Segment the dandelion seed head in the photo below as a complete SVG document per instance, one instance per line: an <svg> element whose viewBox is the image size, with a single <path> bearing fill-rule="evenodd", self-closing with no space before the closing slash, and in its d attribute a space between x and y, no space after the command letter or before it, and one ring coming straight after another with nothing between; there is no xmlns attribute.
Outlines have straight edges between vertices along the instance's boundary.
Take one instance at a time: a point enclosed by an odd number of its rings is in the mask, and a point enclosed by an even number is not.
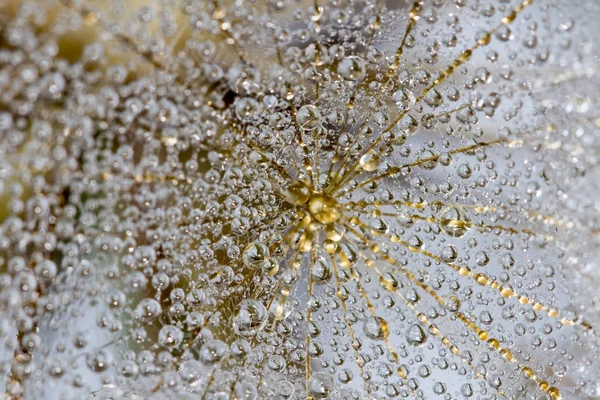
<svg viewBox="0 0 600 400"><path fill-rule="evenodd" d="M597 260L598 232L597 183L596 43L598 6L588 1L418 1L211 1L111 2L57 0L50 3L5 1L0 6L0 262L0 389L7 398L190 398L365 399L390 398L599 399Z"/></svg>

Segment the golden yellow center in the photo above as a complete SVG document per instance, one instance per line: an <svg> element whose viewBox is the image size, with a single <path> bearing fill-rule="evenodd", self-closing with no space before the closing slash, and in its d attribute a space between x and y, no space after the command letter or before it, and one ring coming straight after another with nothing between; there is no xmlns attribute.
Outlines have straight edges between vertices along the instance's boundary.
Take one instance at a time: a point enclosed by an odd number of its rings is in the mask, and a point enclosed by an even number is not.
<svg viewBox="0 0 600 400"><path fill-rule="evenodd" d="M323 224L330 224L336 222L340 218L341 214L337 202L330 197L325 195L318 194L313 196L309 199L308 206L309 211L315 220Z"/></svg>

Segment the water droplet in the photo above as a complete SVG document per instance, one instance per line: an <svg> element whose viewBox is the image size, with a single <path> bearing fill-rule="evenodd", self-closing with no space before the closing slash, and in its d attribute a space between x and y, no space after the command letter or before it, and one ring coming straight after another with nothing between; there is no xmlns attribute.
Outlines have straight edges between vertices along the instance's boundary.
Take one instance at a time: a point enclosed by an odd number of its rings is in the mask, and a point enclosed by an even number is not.
<svg viewBox="0 0 600 400"><path fill-rule="evenodd" d="M461 394L466 397L471 397L474 393L472 386L469 384L463 384L461 387Z"/></svg>
<svg viewBox="0 0 600 400"><path fill-rule="evenodd" d="M87 358L87 366L95 372L102 372L108 369L113 363L113 358L110 352L106 350L101 350L96 353L91 353Z"/></svg>
<svg viewBox="0 0 600 400"><path fill-rule="evenodd" d="M415 97L413 92L407 89L400 89L393 95L393 99L397 106L401 110L408 110L414 105L415 101Z"/></svg>
<svg viewBox="0 0 600 400"><path fill-rule="evenodd" d="M447 207L442 213L440 219L440 225L443 231L450 236L455 237L461 237L466 234L471 226L470 220L465 210L461 207Z"/></svg>
<svg viewBox="0 0 600 400"><path fill-rule="evenodd" d="M325 372L318 372L313 374L310 378L308 382L308 387L309 395L317 399L323 399L328 398L333 390L334 386L334 382L332 376Z"/></svg>
<svg viewBox="0 0 600 400"><path fill-rule="evenodd" d="M319 222L325 224L329 224L335 222L340 218L341 214L339 209L335 200L328 196L322 195L316 195L311 198L309 202L309 210L312 216Z"/></svg>
<svg viewBox="0 0 600 400"><path fill-rule="evenodd" d="M321 121L321 115L319 110L317 106L311 105L303 105L297 112L296 118L297 122L301 129L308 131L311 131L315 129L320 125Z"/></svg>
<svg viewBox="0 0 600 400"><path fill-rule="evenodd" d="M441 259L446 262L450 263L455 261L456 260L458 255L454 246L445 246L442 251L441 254Z"/></svg>
<svg viewBox="0 0 600 400"><path fill-rule="evenodd" d="M467 163L463 163L458 166L457 170L458 176L464 179L469 179L467 178L471 177L472 173L471 167Z"/></svg>
<svg viewBox="0 0 600 400"><path fill-rule="evenodd" d="M258 114L260 110L260 103L252 98L242 98L237 101L235 107L235 114L241 121L246 122L251 122Z"/></svg>
<svg viewBox="0 0 600 400"><path fill-rule="evenodd" d="M331 279L332 275L332 267L330 263L324 258L317 259L312 268L312 275L315 283L322 284L327 282Z"/></svg>
<svg viewBox="0 0 600 400"><path fill-rule="evenodd" d="M199 355L200 360L205 363L210 364L217 362L224 358L228 353L229 349L227 345L223 341L219 340L210 340L202 346Z"/></svg>
<svg viewBox="0 0 600 400"><path fill-rule="evenodd" d="M244 249L242 257L244 264L245 265L251 268L257 268L261 266L266 262L270 255L269 248L262 243L258 242L254 242L247 245Z"/></svg>
<svg viewBox="0 0 600 400"><path fill-rule="evenodd" d="M268 318L267 311L264 305L255 299L244 299L240 305L240 309L233 322L234 331L238 334L244 336L252 336L264 328Z"/></svg>
<svg viewBox="0 0 600 400"><path fill-rule="evenodd" d="M301 181L294 181L284 186L281 190L282 195L286 200L288 202L293 205L300 205L305 203L309 200L310 196L310 189L307 184Z"/></svg>
<svg viewBox="0 0 600 400"><path fill-rule="evenodd" d="M242 359L250 352L252 348L250 343L247 340L243 339L237 339L231 344L230 349L231 353L234 357L238 359Z"/></svg>
<svg viewBox="0 0 600 400"><path fill-rule="evenodd" d="M362 156L359 161L361 166L364 171L371 172L377 170L380 164L381 160L380 156L376 152L370 151Z"/></svg>
<svg viewBox="0 0 600 400"><path fill-rule="evenodd" d="M455 312L459 310L461 306L461 302L459 298L455 296L450 296L446 302L446 308L450 311Z"/></svg>
<svg viewBox="0 0 600 400"><path fill-rule="evenodd" d="M389 329L387 321L380 317L376 316L372 316L365 321L363 330L366 336L374 340L384 340L389 334Z"/></svg>
<svg viewBox="0 0 600 400"><path fill-rule="evenodd" d="M182 331L178 328L172 325L166 325L161 328L159 335L159 342L162 346L167 347L175 347L180 345L183 340L184 335Z"/></svg>
<svg viewBox="0 0 600 400"><path fill-rule="evenodd" d="M149 321L156 317L162 313L162 308L160 304L157 300L151 298L147 298L140 301L135 310L135 314L136 318L140 319L143 321Z"/></svg>
<svg viewBox="0 0 600 400"><path fill-rule="evenodd" d="M440 382L436 382L435 384L434 382L433 389L434 393L438 394L439 395L444 394L446 391L446 387L444 383Z"/></svg>
<svg viewBox="0 0 600 400"><path fill-rule="evenodd" d="M416 346L425 343L427 336L425 332L421 326L417 324L413 324L409 329L406 334L406 338L407 342L411 344Z"/></svg>
<svg viewBox="0 0 600 400"><path fill-rule="evenodd" d="M338 65L338 71L339 75L348 80L357 81L361 80L365 76L366 70L364 60L359 57L355 56L350 56L344 58Z"/></svg>

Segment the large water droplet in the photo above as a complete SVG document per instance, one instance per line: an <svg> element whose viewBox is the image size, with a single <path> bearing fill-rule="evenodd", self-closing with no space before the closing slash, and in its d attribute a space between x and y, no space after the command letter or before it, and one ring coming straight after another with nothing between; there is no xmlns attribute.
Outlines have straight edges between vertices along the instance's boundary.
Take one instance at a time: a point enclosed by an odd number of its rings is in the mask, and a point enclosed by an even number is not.
<svg viewBox="0 0 600 400"><path fill-rule="evenodd" d="M461 237L465 235L471 226L469 217L465 211L462 207L448 207L442 212L440 220L440 225L443 231L450 236L455 237Z"/></svg>
<svg viewBox="0 0 600 400"><path fill-rule="evenodd" d="M300 205L305 203L309 200L310 194L310 190L307 184L301 181L294 181L282 187L281 193L287 202L293 205Z"/></svg>
<svg viewBox="0 0 600 400"><path fill-rule="evenodd" d="M325 372L318 372L313 374L310 378L308 383L308 387L309 395L314 398L321 399L328 398L331 393L333 389L334 382L332 376Z"/></svg>
<svg viewBox="0 0 600 400"><path fill-rule="evenodd" d="M244 336L252 336L264 328L268 318L267 311L264 305L255 299L244 299L240 305L240 309L233 322L234 331L238 334Z"/></svg>
<svg viewBox="0 0 600 400"><path fill-rule="evenodd" d="M332 267L330 263L325 258L319 258L315 263L312 268L312 275L315 283L321 284L329 281L332 276Z"/></svg>
<svg viewBox="0 0 600 400"><path fill-rule="evenodd" d="M158 316L162 312L162 308L160 304L157 300L151 298L147 298L140 301L135 310L134 316L139 319L143 321L149 321Z"/></svg>
<svg viewBox="0 0 600 400"><path fill-rule="evenodd" d="M383 318L377 316L373 316L365 321L364 328L364 332L366 336L374 340L383 340L387 337L389 333L389 329L388 324Z"/></svg>
<svg viewBox="0 0 600 400"><path fill-rule="evenodd" d="M425 332L421 326L417 324L413 324L409 329L406 334L406 340L411 344L416 346L425 343L427 336Z"/></svg>
<svg viewBox="0 0 600 400"><path fill-rule="evenodd" d="M381 160L380 156L376 152L370 151L363 155L360 159L360 164L363 170L369 172L375 171L379 167Z"/></svg>
<svg viewBox="0 0 600 400"><path fill-rule="evenodd" d="M253 242L246 246L243 252L242 258L245 265L252 268L257 268L263 265L265 261L269 258L270 253L268 247L262 243L258 242Z"/></svg>
<svg viewBox="0 0 600 400"><path fill-rule="evenodd" d="M235 109L235 114L241 121L246 122L251 122L258 114L260 110L260 104L255 99L251 98L242 98L236 102Z"/></svg>
<svg viewBox="0 0 600 400"><path fill-rule="evenodd" d="M319 110L316 106L312 105L305 105L300 108L297 112L296 118L297 122L301 129L308 131L311 131L315 129L320 125L321 119L321 115Z"/></svg>
<svg viewBox="0 0 600 400"><path fill-rule="evenodd" d="M178 328L172 325L166 325L161 328L159 335L159 342L162 346L167 347L175 347L181 344L183 340L184 335L182 331Z"/></svg>
<svg viewBox="0 0 600 400"><path fill-rule="evenodd" d="M216 362L220 360L227 355L229 349L227 345L223 341L219 340L210 340L202 346L199 355L201 361L208 364Z"/></svg>
<svg viewBox="0 0 600 400"><path fill-rule="evenodd" d="M338 67L338 71L339 75L348 80L357 81L362 79L365 75L366 70L364 61L360 57L354 56L350 56L345 58L339 63Z"/></svg>

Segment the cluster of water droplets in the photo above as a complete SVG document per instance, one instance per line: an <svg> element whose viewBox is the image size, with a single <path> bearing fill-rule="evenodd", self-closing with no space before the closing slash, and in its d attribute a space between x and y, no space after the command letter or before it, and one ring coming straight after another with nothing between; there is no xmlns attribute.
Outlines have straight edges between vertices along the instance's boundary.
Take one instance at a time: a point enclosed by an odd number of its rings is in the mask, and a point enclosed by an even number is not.
<svg viewBox="0 0 600 400"><path fill-rule="evenodd" d="M456 1L306 0L112 2L59 0L48 2L3 0L0 5L0 390L6 399L68 398L313 399L600 399L598 280L599 190L596 180L600 118L593 101L598 89L595 37L600 9L591 1Z"/></svg>

